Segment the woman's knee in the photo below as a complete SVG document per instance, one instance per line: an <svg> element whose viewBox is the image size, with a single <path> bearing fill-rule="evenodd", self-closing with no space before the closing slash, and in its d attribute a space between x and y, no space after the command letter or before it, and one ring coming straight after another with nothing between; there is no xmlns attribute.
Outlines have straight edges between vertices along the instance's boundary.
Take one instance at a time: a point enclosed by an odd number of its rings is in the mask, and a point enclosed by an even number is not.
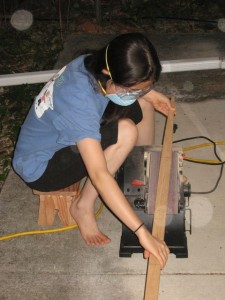
<svg viewBox="0 0 225 300"><path fill-rule="evenodd" d="M154 117L154 115L155 111L153 106L150 102L146 101L143 99L139 99L139 103L142 110L143 115L146 115L147 114Z"/></svg>
<svg viewBox="0 0 225 300"><path fill-rule="evenodd" d="M138 124L137 123L138 132L138 136L137 145L150 145L154 144L155 136L155 112L153 107L152 104L142 99L139 99L143 101L139 101L142 110L143 116L143 117L142 121Z"/></svg>
<svg viewBox="0 0 225 300"><path fill-rule="evenodd" d="M138 136L138 131L137 127L134 122L130 119L121 119L120 121L119 119L118 136L118 142L120 143L124 143L133 146L136 144Z"/></svg>

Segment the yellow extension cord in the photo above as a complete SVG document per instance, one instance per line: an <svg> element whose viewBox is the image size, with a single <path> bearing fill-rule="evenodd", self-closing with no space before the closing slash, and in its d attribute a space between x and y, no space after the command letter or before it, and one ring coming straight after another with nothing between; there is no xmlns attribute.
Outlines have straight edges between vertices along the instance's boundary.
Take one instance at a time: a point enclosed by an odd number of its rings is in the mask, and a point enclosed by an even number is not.
<svg viewBox="0 0 225 300"><path fill-rule="evenodd" d="M197 159L189 157L185 157L184 160L189 161L201 163L204 163L214 165L221 165L221 161L215 160L209 160ZM197 145L193 146L187 147L182 148L183 152L188 151L199 149L205 147L213 146L215 144L211 143L206 143ZM215 142L216 145L225 145L225 141L218 141L220 142Z"/></svg>
<svg viewBox="0 0 225 300"><path fill-rule="evenodd" d="M77 228L78 227L76 224L70 226L59 228L47 230L39 230L33 231L23 232L12 234L5 236L0 237L0 241L7 240L13 238L29 235L44 234L49 233L53 233L65 231ZM220 165L221 163L220 161L216 160L208 160L196 159L188 157L185 157L184 160L202 163L207 163L216 165ZM186 147L182 148L183 152L188 151L199 149L205 147L209 147L215 145L212 143L203 143L205 144L194 145L196 146ZM96 215L97 218L103 209L103 204L101 203L95 215ZM225 141L218 141L220 142L215 142L216 145L225 145Z"/></svg>
<svg viewBox="0 0 225 300"><path fill-rule="evenodd" d="M49 233L53 233L65 231L77 228L78 226L75 224L70 226L59 228L47 230L38 230L25 232L15 233L17 234L12 234L5 236L0 237L0 241L1 241L5 240L22 236L31 235L44 234ZM97 218L99 214L100 214L103 209L103 204L101 203L95 215L96 215Z"/></svg>

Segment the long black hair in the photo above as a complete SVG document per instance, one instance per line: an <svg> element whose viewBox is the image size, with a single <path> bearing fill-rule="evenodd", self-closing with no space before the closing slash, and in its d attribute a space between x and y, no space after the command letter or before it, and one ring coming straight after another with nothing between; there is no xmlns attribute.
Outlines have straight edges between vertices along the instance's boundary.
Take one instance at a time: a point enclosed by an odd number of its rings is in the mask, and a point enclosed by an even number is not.
<svg viewBox="0 0 225 300"><path fill-rule="evenodd" d="M92 51L85 59L84 63L87 70L94 76L96 80L100 80L104 87L106 82L110 77L101 73L103 69L107 69L106 60L107 59L110 72L114 83L123 86L128 87L147 80L158 81L161 70L161 65L156 51L154 47L147 37L141 33L126 33L118 36L113 39L104 47L99 50Z"/></svg>

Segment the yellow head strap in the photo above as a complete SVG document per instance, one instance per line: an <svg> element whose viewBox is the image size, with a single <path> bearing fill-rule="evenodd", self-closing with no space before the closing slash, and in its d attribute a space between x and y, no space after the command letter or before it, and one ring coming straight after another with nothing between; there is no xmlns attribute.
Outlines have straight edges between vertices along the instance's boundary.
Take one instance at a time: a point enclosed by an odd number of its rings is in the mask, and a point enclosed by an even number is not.
<svg viewBox="0 0 225 300"><path fill-rule="evenodd" d="M106 48L105 55L105 57L106 67L109 74L107 75L109 75L111 80L112 80L112 76L110 71L109 68L107 56L108 56L108 51L109 43ZM98 83L104 95L106 94L106 91L103 87L100 81L98 81Z"/></svg>
<svg viewBox="0 0 225 300"><path fill-rule="evenodd" d="M112 80L112 76L109 68L108 61L108 51L109 43L106 48L105 55L106 67L109 74L111 80Z"/></svg>
<svg viewBox="0 0 225 300"><path fill-rule="evenodd" d="M98 83L104 95L106 95L106 91L103 87L100 81L98 81Z"/></svg>

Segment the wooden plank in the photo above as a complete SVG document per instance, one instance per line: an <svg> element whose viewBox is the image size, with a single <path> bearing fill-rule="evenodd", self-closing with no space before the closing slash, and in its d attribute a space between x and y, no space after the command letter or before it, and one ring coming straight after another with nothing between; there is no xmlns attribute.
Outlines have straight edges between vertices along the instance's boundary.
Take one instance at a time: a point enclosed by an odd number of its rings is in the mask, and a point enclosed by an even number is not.
<svg viewBox="0 0 225 300"><path fill-rule="evenodd" d="M153 222L152 235L156 237L161 240L164 240L166 220L168 198L169 188L169 183L171 167L172 159L172 148L173 126L173 112L170 111L168 115L167 120L162 149L160 163L158 183L157 188L155 210ZM157 300L158 298L159 287L160 279L160 265L157 259L152 255L148 260L145 289L145 293L144 300ZM172 106L174 106L174 100L172 97L171 102Z"/></svg>

